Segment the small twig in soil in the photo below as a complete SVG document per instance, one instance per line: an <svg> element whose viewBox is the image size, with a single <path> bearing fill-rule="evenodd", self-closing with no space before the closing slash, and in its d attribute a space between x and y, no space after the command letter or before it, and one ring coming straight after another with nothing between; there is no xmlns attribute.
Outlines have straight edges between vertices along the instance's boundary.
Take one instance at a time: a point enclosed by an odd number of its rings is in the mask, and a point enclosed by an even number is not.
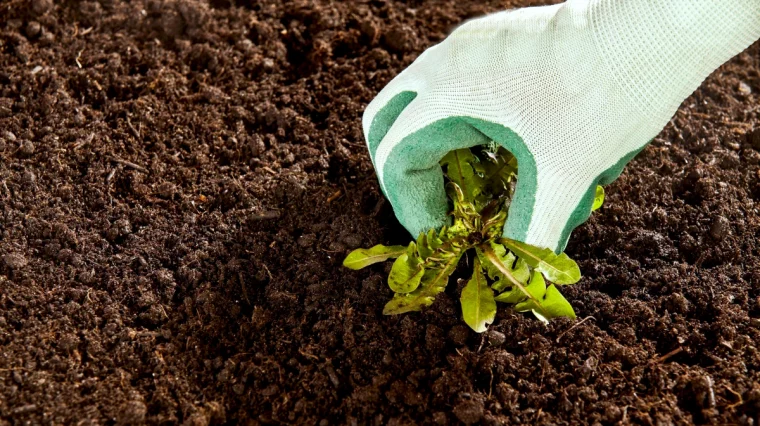
<svg viewBox="0 0 760 426"><path fill-rule="evenodd" d="M304 349L299 348L298 352L305 357L314 359L315 360L319 361L320 359L316 356L310 353L303 350Z"/></svg>
<svg viewBox="0 0 760 426"><path fill-rule="evenodd" d="M76 151L78 149L90 143L94 138L95 134L91 132L85 139L78 142L72 147L72 150Z"/></svg>
<svg viewBox="0 0 760 426"><path fill-rule="evenodd" d="M250 305L250 301L247 292L245 284L243 278L242 272L238 272L238 276L241 286L244 298L245 298L246 302Z"/></svg>
<svg viewBox="0 0 760 426"><path fill-rule="evenodd" d="M269 220L278 219L280 216L280 212L275 210L269 210L263 212L259 214L250 216L250 219L256 221L265 220Z"/></svg>
<svg viewBox="0 0 760 426"><path fill-rule="evenodd" d="M129 116L128 115L126 120L128 127L136 138L141 139L141 137L140 133L132 124Z"/></svg>
<svg viewBox="0 0 760 426"><path fill-rule="evenodd" d="M339 198L342 194L341 190L338 190L329 197L328 196L327 202L328 204L335 200Z"/></svg>
<svg viewBox="0 0 760 426"><path fill-rule="evenodd" d="M267 166L263 166L262 169L271 174L276 176L277 174L276 172Z"/></svg>
<svg viewBox="0 0 760 426"><path fill-rule="evenodd" d="M149 170L146 168L137 164L121 159L117 157L111 157L111 160L117 163L144 173L149 173Z"/></svg>
<svg viewBox="0 0 760 426"><path fill-rule="evenodd" d="M106 185L110 184L111 181L115 175L118 169L118 165L116 168L115 166L107 176L105 181Z"/></svg>
<svg viewBox="0 0 760 426"><path fill-rule="evenodd" d="M326 371L329 379L332 384L337 388L339 388L340 382L340 381L333 367L328 363L326 363L324 368Z"/></svg>
<svg viewBox="0 0 760 426"><path fill-rule="evenodd" d="M581 320L559 335L555 342L559 343L560 339L566 335L567 333L586 322L587 320L592 319L596 321L595 317L591 316L588 316Z"/></svg>
<svg viewBox="0 0 760 426"><path fill-rule="evenodd" d="M385 204L385 198L383 197L381 197L376 206L373 212L372 217L377 217L380 213Z"/></svg>
<svg viewBox="0 0 760 426"><path fill-rule="evenodd" d="M708 387L709 391L708 396L708 402L707 400L708 407L715 407L716 405L714 388L712 379L710 376L706 376L706 380Z"/></svg>
<svg viewBox="0 0 760 426"><path fill-rule="evenodd" d="M682 352L684 348L680 347L679 347L675 349L662 356L651 361L650 364L655 364L662 363L672 357Z"/></svg>
<svg viewBox="0 0 760 426"><path fill-rule="evenodd" d="M488 398L489 400L492 396L493 384L494 377L493 373L493 369L492 368L488 371L490 371L490 378L489 389Z"/></svg>
<svg viewBox="0 0 760 426"><path fill-rule="evenodd" d="M735 391L728 386L727 385L723 385L724 388L736 397L738 398L738 402L731 404L727 406L728 409L732 409L736 408L736 407L744 404L744 402L743 398L741 394Z"/></svg>
<svg viewBox="0 0 760 426"><path fill-rule="evenodd" d="M75 59L75 61L77 65L81 70L83 67L80 61L81 55L82 54L84 50L80 50L77 55Z"/></svg>
<svg viewBox="0 0 760 426"><path fill-rule="evenodd" d="M267 273L271 282L273 279L272 275L270 271L266 265L262 263L262 267L264 268Z"/></svg>

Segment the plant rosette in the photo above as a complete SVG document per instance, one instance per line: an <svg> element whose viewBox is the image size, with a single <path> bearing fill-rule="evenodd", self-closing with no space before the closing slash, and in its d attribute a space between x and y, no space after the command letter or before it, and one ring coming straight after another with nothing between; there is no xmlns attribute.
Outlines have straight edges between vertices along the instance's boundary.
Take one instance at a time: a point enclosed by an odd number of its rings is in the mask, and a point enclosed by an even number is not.
<svg viewBox="0 0 760 426"><path fill-rule="evenodd" d="M503 148L477 147L451 151L440 162L447 181L446 190L451 203L452 225L438 230L433 229L421 234L407 246L389 246L377 245L369 249L357 249L350 253L343 262L344 267L355 270L392 259L396 259L388 276L388 285L395 294L382 311L386 315L394 315L421 310L433 304L437 295L444 291L461 259L466 256L472 258L473 272L462 291L460 298L463 320L475 331L482 334L494 320L497 310L497 302L512 305L517 312L531 312L543 322L559 317L575 318L575 311L557 287L574 284L580 280L581 274L578 265L564 253L557 255L552 250L539 248L517 241L501 237L517 176L517 160ZM600 208L604 200L604 189L599 185L592 210Z"/></svg>

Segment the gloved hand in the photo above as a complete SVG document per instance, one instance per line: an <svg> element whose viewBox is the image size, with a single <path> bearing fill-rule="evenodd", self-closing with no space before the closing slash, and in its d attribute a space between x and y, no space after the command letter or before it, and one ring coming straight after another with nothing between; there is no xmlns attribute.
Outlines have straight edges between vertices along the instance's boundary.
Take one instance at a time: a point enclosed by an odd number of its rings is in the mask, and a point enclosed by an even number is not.
<svg viewBox="0 0 760 426"><path fill-rule="evenodd" d="M760 0L572 0L558 5L505 11L467 22L439 44L430 48L385 87L367 108L363 118L363 130L382 189L390 201L399 220L412 235L446 224L447 202L439 160L449 151L494 141L511 151L518 161L518 181L504 236L557 251L564 250L571 231L589 217L597 183L605 185L617 178L625 164L659 133L684 99L690 95L713 70L760 38Z"/></svg>

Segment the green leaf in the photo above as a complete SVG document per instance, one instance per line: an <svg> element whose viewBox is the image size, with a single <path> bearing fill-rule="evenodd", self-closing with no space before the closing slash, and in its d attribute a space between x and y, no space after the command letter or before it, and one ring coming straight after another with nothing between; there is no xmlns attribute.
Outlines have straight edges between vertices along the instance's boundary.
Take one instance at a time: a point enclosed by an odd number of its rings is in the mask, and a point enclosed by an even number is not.
<svg viewBox="0 0 760 426"><path fill-rule="evenodd" d="M532 298L520 303L515 306L515 310L519 312L523 312L535 309L538 309L536 305L536 301L540 302L542 306L542 301L547 290L546 284L544 278L540 272L534 271L530 281L529 285L525 288Z"/></svg>
<svg viewBox="0 0 760 426"><path fill-rule="evenodd" d="M402 246L391 246L377 245L369 249L358 249L351 252L346 258L343 263L343 266L353 270L358 270L370 265L388 260L392 258L396 258L406 251L406 247Z"/></svg>
<svg viewBox="0 0 760 426"><path fill-rule="evenodd" d="M505 238L500 240L520 258L526 262L532 267L543 273L548 280L556 284L573 284L579 281L581 277L580 270L577 264L565 254L556 255L552 250L539 248L514 240Z"/></svg>
<svg viewBox="0 0 760 426"><path fill-rule="evenodd" d="M384 306L383 315L396 315L419 310L432 304L436 296L443 291L448 283L449 278L456 268L463 251L459 251L452 254L446 259L441 268L427 270L423 276L419 287L414 291L408 294L397 294Z"/></svg>
<svg viewBox="0 0 760 426"><path fill-rule="evenodd" d="M527 283L531 274L528 264L522 259L517 258L512 252L508 253L503 262L510 271L515 279L521 283ZM500 291L509 286L509 282L501 276L500 277L497 283L496 289Z"/></svg>
<svg viewBox="0 0 760 426"><path fill-rule="evenodd" d="M451 151L439 161L442 166L446 166L446 173L449 180L457 185L462 191L465 200L471 202L479 195L484 186L483 180L474 170L473 165L477 160L470 150L468 148Z"/></svg>
<svg viewBox="0 0 760 426"><path fill-rule="evenodd" d="M486 156L485 160L481 162L481 166L477 170L483 174L487 192L495 198L501 196L505 196L510 182L517 177L517 159L508 151L502 147L498 147L497 152L485 152Z"/></svg>
<svg viewBox="0 0 760 426"><path fill-rule="evenodd" d="M486 181L490 181L494 179L498 178L507 183L517 176L517 159L508 151L502 147L499 147L497 152L488 155L488 161L482 161L482 169L485 175Z"/></svg>
<svg viewBox="0 0 760 426"><path fill-rule="evenodd" d="M439 236L436 236L436 232L435 229L429 229L427 236L427 242L432 250L435 250L443 244L443 242ZM439 233L440 236L446 236L447 227L444 226Z"/></svg>
<svg viewBox="0 0 760 426"><path fill-rule="evenodd" d="M478 247L483 253L486 259L499 269L499 270L509 282L510 286L519 290L527 297L531 299L538 306L540 302L520 281L516 280L508 268L500 261L492 248L485 244L483 244Z"/></svg>
<svg viewBox="0 0 760 426"><path fill-rule="evenodd" d="M416 244L417 248L417 251L419 255L420 259L425 260L431 255L432 255L434 250L430 246L427 235L423 232L418 236Z"/></svg>
<svg viewBox="0 0 760 426"><path fill-rule="evenodd" d="M466 323L476 332L481 333L487 330L487 325L492 323L495 317L497 308L493 293L486 280L481 267L479 260L476 259L473 266L474 272L472 277L461 292L460 300L462 308L463 317Z"/></svg>
<svg viewBox="0 0 760 426"><path fill-rule="evenodd" d="M491 247L496 255L502 262L503 266L507 268L512 274L514 278L524 284L527 283L530 277L530 271L527 263L523 260L518 258L512 253L507 251L503 245L495 243L491 243ZM496 291L502 291L512 285L509 282L503 275L498 268L485 258L485 256L481 250L476 249L476 253L488 275L490 279L495 280L491 287Z"/></svg>
<svg viewBox="0 0 760 426"><path fill-rule="evenodd" d="M560 317L567 317L573 319L577 318L573 308L560 292L555 285L550 285L547 289L542 303L543 311L549 315L548 319Z"/></svg>
<svg viewBox="0 0 760 426"><path fill-rule="evenodd" d="M599 185L596 188L596 192L593 205L591 210L592 212L602 207L605 197L605 192L603 187Z"/></svg>
<svg viewBox="0 0 760 426"><path fill-rule="evenodd" d="M398 257L395 261L388 277L388 283L391 289L397 293L409 293L414 291L419 285L425 271L424 267L418 261L409 258L408 254L405 253Z"/></svg>
<svg viewBox="0 0 760 426"><path fill-rule="evenodd" d="M576 318L575 312L570 304L559 291L555 285L551 285L547 288L544 280L540 273L535 272L531 281L531 285L526 288L534 298L518 303L515 307L515 311L522 312L532 311L537 318L542 321L547 322L552 319L560 317Z"/></svg>
<svg viewBox="0 0 760 426"><path fill-rule="evenodd" d="M476 248L476 253L479 259L489 278L493 280L498 280L501 275L502 275L498 268L489 261L481 250ZM500 260L504 258L506 254L506 250L503 245L497 244L491 244L491 248L492 248L496 255ZM507 265L503 262L507 266L511 267L511 265Z"/></svg>
<svg viewBox="0 0 760 426"><path fill-rule="evenodd" d="M413 240L412 242L410 242L407 248L407 253L406 253L411 266L415 266L419 262L419 258L416 244Z"/></svg>
<svg viewBox="0 0 760 426"><path fill-rule="evenodd" d="M521 302L526 303L532 303L528 296L520 289L513 286L511 290L500 294L496 297L496 301L504 303L517 304ZM534 271L529 284L523 287L529 294L538 300L543 296L546 290L546 285L544 280L540 273ZM519 312L523 312L517 305L516 308Z"/></svg>

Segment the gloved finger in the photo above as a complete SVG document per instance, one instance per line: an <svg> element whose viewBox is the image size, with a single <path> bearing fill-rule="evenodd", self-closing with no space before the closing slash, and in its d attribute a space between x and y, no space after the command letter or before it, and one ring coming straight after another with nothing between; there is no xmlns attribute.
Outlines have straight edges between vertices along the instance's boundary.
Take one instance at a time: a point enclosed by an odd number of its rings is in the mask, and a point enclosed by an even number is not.
<svg viewBox="0 0 760 426"><path fill-rule="evenodd" d="M427 103L415 100L398 118L382 143L376 159L376 167L381 183L399 221L414 237L433 228L439 228L449 222L447 215L449 204L445 191L443 174L439 162L449 151L489 143L488 138L471 125L465 117L438 117L434 111L428 111ZM407 131L411 128L417 130Z"/></svg>

